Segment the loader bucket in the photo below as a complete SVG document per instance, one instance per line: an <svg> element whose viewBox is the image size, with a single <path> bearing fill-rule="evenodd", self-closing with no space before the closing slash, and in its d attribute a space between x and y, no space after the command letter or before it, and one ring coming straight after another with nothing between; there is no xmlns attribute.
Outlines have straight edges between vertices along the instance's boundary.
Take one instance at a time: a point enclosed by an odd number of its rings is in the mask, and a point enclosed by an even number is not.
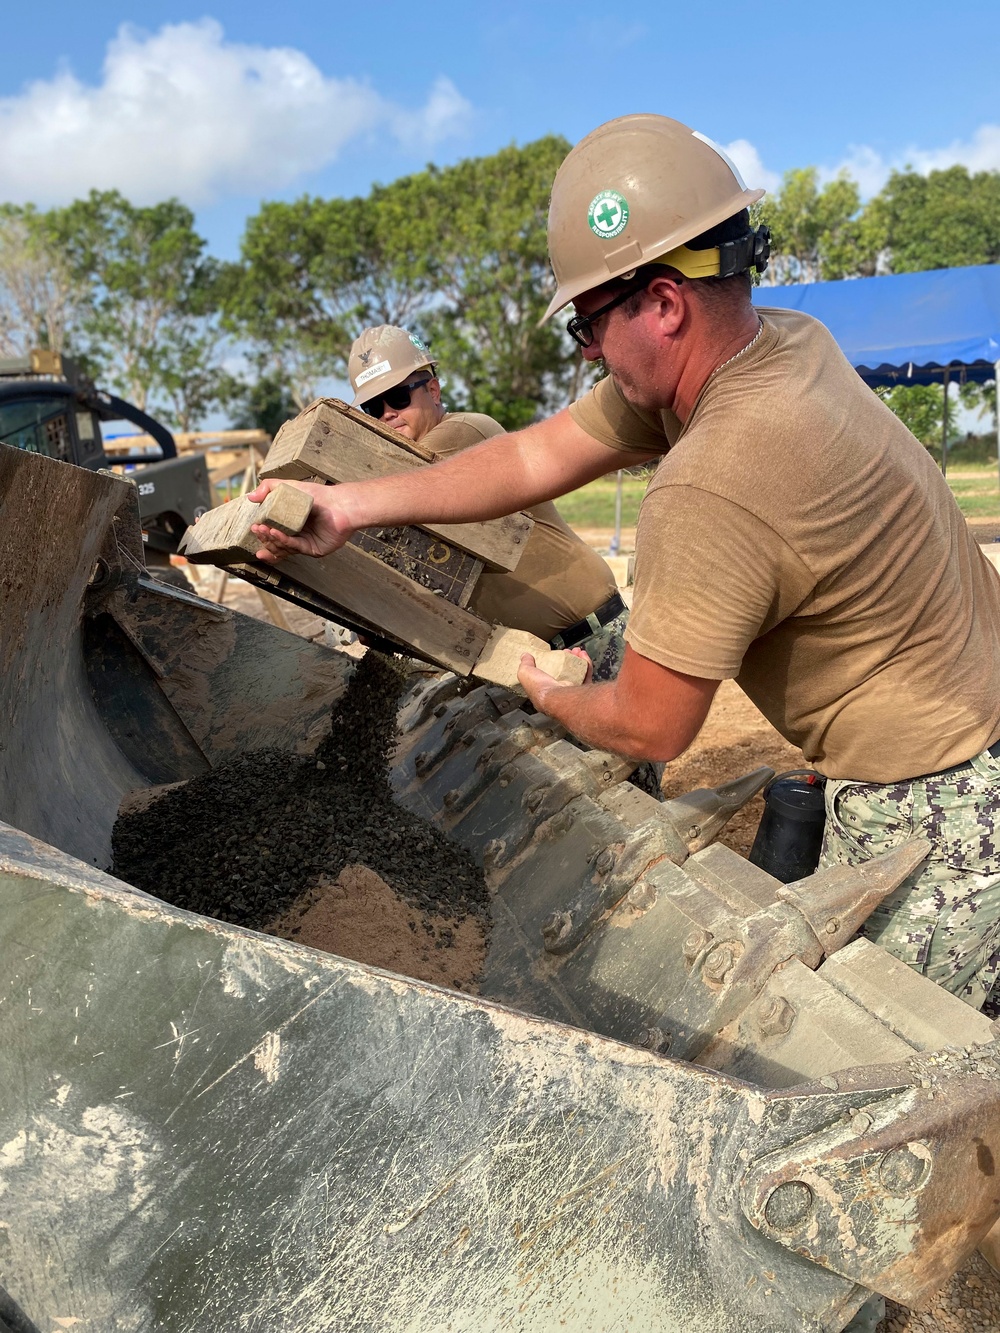
<svg viewBox="0 0 1000 1333"><path fill-rule="evenodd" d="M837 1333L872 1290L913 1305L956 1269L1000 1213L1000 1057L991 1023L852 933L867 911L920 861L919 842L855 870L837 867L785 888L711 839L767 774L661 805L631 787L622 761L578 747L506 691L485 688L464 696L445 678L421 688L401 712L396 799L433 819L484 863L496 918L481 997L451 992L166 906L106 873L111 825L126 789L183 779L243 750L315 743L351 669L341 656L151 582L143 572L134 492L128 483L0 448L3 695L0 777L0 1279L0 1329L264 1330L411 1333L702 1328L708 1333Z"/></svg>
<svg viewBox="0 0 1000 1333"><path fill-rule="evenodd" d="M351 671L351 660L148 578L144 569L136 487L128 482L0 445L0 494L3 498L0 555L4 597L0 609L0 704L5 725L0 760L0 819L103 869L111 862L110 837L123 793L139 787L172 782L204 772L231 753L272 745L315 745Z"/></svg>

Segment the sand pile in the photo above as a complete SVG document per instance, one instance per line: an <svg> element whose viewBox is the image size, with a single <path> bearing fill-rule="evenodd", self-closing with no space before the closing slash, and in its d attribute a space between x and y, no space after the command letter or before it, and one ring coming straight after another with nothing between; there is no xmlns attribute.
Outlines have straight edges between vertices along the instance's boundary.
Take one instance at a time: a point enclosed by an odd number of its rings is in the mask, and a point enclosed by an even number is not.
<svg viewBox="0 0 1000 1333"><path fill-rule="evenodd" d="M370 651L364 656L333 716L331 735L309 759L272 749L242 756L194 780L168 789L144 809L140 801L120 817L113 834L113 874L176 906L254 929L267 929L346 956L446 984L469 984L479 968L489 907L482 873L469 856L436 829L393 804L388 783L396 707L404 679L392 660ZM430 962L471 918L462 933L463 949L449 961ZM381 926L376 930L372 913L377 902ZM362 871L343 877L349 867L368 868ZM372 944L380 934L385 947Z"/></svg>
<svg viewBox="0 0 1000 1333"><path fill-rule="evenodd" d="M345 868L335 880L323 877L284 913L265 928L268 933L419 980L474 993L484 963L486 947L486 924L480 916L456 917L419 910L393 891L376 873L363 865Z"/></svg>

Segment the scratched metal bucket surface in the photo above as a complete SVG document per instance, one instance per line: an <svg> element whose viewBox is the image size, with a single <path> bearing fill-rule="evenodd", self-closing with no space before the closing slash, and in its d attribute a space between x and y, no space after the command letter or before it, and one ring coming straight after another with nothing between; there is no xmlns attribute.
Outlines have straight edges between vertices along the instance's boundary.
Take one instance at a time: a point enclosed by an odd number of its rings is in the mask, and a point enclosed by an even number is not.
<svg viewBox="0 0 1000 1333"><path fill-rule="evenodd" d="M0 832L3 1108L0 1112L0 1281L35 1325L105 1330L456 1330L681 1330L694 1318L707 1333L832 1328L857 1301L857 1285L808 1263L758 1233L739 1210L736 1187L747 1152L760 1136L767 1098L761 1090L606 1039L177 911L3 828Z"/></svg>
<svg viewBox="0 0 1000 1333"><path fill-rule="evenodd" d="M110 863L110 836L122 796L130 789L192 777L233 752L274 744L287 746L292 735L305 749L319 741L332 702L344 691L351 660L287 633L153 581L145 573L135 487L130 482L0 445L0 575L3 593L0 608L0 819L103 869Z"/></svg>
<svg viewBox="0 0 1000 1333"><path fill-rule="evenodd" d="M132 486L0 446L0 566L6 595L0 611L0 960L0 1287L0 1319L13 1328L111 1330L516 1330L723 1329L730 1333L840 1329L871 1288L910 1301L954 1270L1000 1209L981 1163L1000 1153L997 1063L979 1049L941 1071L925 1053L950 1028L972 1044L992 1038L934 1002L917 1000L924 1027L890 1026L825 975L831 964L768 952L768 923L815 948L807 897L779 903L774 884L708 845L741 792L693 793L665 809L628 786L612 758L582 754L498 693L452 699L447 682L425 701L396 766L400 799L432 815L487 863L498 916L484 999L458 995L174 910L102 874L120 798L130 788L191 776L234 752L272 743L314 745L351 669L341 656L146 579ZM668 1058L672 1004L709 1025L683 1039L706 1068ZM767 964L739 989L709 975L720 948ZM852 1073L863 1049L879 1069ZM830 1069L848 1074L800 1087Z"/></svg>

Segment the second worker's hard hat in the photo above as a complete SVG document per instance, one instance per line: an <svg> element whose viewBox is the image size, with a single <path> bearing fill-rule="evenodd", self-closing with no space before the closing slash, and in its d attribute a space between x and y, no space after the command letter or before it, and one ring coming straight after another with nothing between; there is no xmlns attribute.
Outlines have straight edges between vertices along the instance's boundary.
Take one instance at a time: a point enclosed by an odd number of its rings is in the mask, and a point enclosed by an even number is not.
<svg viewBox="0 0 1000 1333"><path fill-rule="evenodd" d="M583 293L650 262L668 262L690 277L715 276L720 270L704 251L686 251L686 243L752 205L766 192L748 189L735 165L718 145L676 120L657 114L632 114L609 121L581 140L563 161L553 182L548 221L548 246L558 289L541 322Z"/></svg>
<svg viewBox="0 0 1000 1333"><path fill-rule="evenodd" d="M402 383L415 371L433 366L429 350L419 337L398 326L380 325L366 329L353 343L349 357L348 373L355 396L352 406L359 406L380 394Z"/></svg>

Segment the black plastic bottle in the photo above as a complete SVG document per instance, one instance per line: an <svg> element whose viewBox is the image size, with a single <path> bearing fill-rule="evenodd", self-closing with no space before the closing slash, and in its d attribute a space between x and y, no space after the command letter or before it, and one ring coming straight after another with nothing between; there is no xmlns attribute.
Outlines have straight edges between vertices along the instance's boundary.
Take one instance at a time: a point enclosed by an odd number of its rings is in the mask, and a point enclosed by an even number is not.
<svg viewBox="0 0 1000 1333"><path fill-rule="evenodd" d="M796 770L776 776L764 790L765 806L749 857L750 861L784 883L794 882L811 874L818 866L825 822L825 778L811 770Z"/></svg>

